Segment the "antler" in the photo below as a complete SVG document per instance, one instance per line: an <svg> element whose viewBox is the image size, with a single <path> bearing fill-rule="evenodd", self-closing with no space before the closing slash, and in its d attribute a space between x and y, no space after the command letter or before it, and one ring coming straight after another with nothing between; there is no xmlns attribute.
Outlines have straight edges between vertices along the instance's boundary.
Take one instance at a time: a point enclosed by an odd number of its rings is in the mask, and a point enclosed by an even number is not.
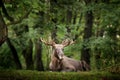
<svg viewBox="0 0 120 80"><path fill-rule="evenodd" d="M62 45L65 47L74 43L74 42L75 41L71 40L65 39L67 40L62 41Z"/></svg>
<svg viewBox="0 0 120 80"><path fill-rule="evenodd" d="M48 42L44 40L41 38L40 37L40 41L47 45L54 46L56 43L54 41Z"/></svg>

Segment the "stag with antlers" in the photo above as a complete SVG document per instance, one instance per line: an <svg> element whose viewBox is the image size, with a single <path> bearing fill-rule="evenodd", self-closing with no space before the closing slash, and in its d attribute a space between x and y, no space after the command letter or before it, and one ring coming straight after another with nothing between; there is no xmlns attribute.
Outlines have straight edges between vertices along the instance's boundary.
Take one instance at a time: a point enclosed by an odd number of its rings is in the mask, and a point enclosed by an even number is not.
<svg viewBox="0 0 120 80"><path fill-rule="evenodd" d="M51 60L49 66L50 70L55 71L83 71L85 69L86 70L90 70L90 69L86 62L84 61L78 61L74 59L70 58L66 56L65 56L63 51L64 47L65 47L74 43L73 41L67 39L61 42L63 43L59 44L56 44L54 41L48 42L42 39L40 39L41 41L47 45L54 47L53 48L53 53L51 55Z"/></svg>

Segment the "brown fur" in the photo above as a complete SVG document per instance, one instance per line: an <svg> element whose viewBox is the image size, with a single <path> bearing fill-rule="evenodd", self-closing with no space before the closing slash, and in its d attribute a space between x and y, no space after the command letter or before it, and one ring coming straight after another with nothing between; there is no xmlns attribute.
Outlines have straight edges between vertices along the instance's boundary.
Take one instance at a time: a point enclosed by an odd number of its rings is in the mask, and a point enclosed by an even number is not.
<svg viewBox="0 0 120 80"><path fill-rule="evenodd" d="M89 65L84 61L82 60L83 61L78 61L74 59L68 57L64 55L62 60L57 59L55 56L52 56L51 58L50 67L49 65L50 70L55 71L66 71L64 72L73 71L89 71L90 69Z"/></svg>

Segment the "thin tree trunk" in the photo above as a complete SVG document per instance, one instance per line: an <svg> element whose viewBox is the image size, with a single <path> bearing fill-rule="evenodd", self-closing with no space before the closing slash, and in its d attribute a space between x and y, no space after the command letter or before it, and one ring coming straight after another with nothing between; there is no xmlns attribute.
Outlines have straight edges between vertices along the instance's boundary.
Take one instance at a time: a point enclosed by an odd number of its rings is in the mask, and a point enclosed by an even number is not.
<svg viewBox="0 0 120 80"><path fill-rule="evenodd" d="M77 12L75 10L73 18L73 24L76 24L77 18Z"/></svg>
<svg viewBox="0 0 120 80"><path fill-rule="evenodd" d="M58 43L57 36L57 29L58 29L56 25L55 26L51 33L52 35L51 36L52 40L53 40L57 43Z"/></svg>
<svg viewBox="0 0 120 80"><path fill-rule="evenodd" d="M34 64L32 55L33 51L33 43L31 39L30 39L28 43L29 44L28 47L25 48L22 53L23 53L23 55L25 59L26 65L26 69L30 70L34 69Z"/></svg>
<svg viewBox="0 0 120 80"><path fill-rule="evenodd" d="M73 41L77 40L79 36L82 32L79 32L77 35L76 33L73 39ZM80 24L83 16L81 12L79 20L79 24ZM79 31L79 27L81 26L77 26L76 29L76 31Z"/></svg>
<svg viewBox="0 0 120 80"><path fill-rule="evenodd" d="M36 58L35 56L36 60L36 69L39 71L44 71L43 63L42 58L42 45L40 41L38 39L35 44L35 50Z"/></svg>
<svg viewBox="0 0 120 80"><path fill-rule="evenodd" d="M71 30L70 25L72 22L72 11L71 11L68 9L66 13L66 31L67 29L66 37L71 37Z"/></svg>
<svg viewBox="0 0 120 80"><path fill-rule="evenodd" d="M56 5L57 7L56 1L54 0L50 0L50 13L52 13L56 15L56 17L52 18L52 21L50 22L54 22L54 24L51 34L52 41L53 39L57 44L59 42L57 38L57 34L58 28L56 24L57 24L57 16L58 12L55 8Z"/></svg>
<svg viewBox="0 0 120 80"><path fill-rule="evenodd" d="M22 67L18 56L17 52L15 48L11 42L9 38L7 38L7 44L12 52L13 57L16 64L17 69L22 69Z"/></svg>
<svg viewBox="0 0 120 80"><path fill-rule="evenodd" d="M85 16L85 22L84 35L83 37L84 41L88 42L90 37L92 36L92 32L93 20L93 14L91 10L90 11L86 11ZM91 49L87 48L87 46L83 46L81 57L82 60L85 60L90 66L90 50ZM85 0L86 6L90 4L91 4L91 0Z"/></svg>

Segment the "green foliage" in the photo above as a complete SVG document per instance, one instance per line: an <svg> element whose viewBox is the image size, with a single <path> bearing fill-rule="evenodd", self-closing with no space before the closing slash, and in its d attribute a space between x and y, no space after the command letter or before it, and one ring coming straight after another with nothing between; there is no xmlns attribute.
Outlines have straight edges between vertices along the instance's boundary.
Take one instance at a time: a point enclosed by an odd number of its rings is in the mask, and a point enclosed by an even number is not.
<svg viewBox="0 0 120 80"><path fill-rule="evenodd" d="M107 37L102 37L92 38L90 39L89 46L87 47L89 47L93 50L97 49L96 48L100 50L103 50L103 53L105 51L109 53L110 52L111 52L111 45L112 47L114 42L110 37L105 36ZM106 45L105 46L105 44L106 44ZM104 46L103 47L103 45L104 45ZM109 51L109 50L110 50L110 51Z"/></svg>
<svg viewBox="0 0 120 80"><path fill-rule="evenodd" d="M99 10L97 9L101 10L98 12L100 12L99 15L101 12L101 17L102 19L101 20L102 24L101 25L105 26L103 27L110 25L115 25L119 22L120 17L117 16L120 16L119 12L120 10L118 4L109 4L101 3L96 6L97 8L95 9ZM116 27L118 26L114 26ZM117 23L116 24L116 22L117 22Z"/></svg>
<svg viewBox="0 0 120 80"><path fill-rule="evenodd" d="M117 46L116 45L113 39L107 36L105 37L91 38L90 43L89 41L88 47L91 48L93 54L92 55L92 56L96 55L100 55L101 61L102 61L101 64L105 64L105 65L101 65L101 67L105 66L104 67L113 65L114 63L115 65L115 56L119 56L120 57L118 54L120 54L115 50L117 49L113 49Z"/></svg>

